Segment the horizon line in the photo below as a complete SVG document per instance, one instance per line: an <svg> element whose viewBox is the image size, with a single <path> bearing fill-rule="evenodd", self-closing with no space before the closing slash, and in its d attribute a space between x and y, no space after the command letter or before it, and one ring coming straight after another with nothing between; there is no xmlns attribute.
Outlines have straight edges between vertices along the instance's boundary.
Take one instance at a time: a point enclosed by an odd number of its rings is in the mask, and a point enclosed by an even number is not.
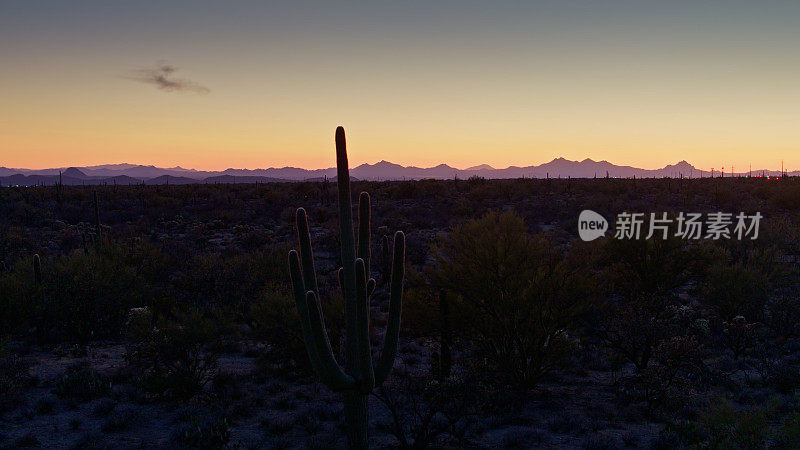
<svg viewBox="0 0 800 450"><path fill-rule="evenodd" d="M663 166L654 168L640 167L629 164L616 164L605 159L597 160L588 157L581 160L572 160L560 156L538 164L517 165L513 164L505 167L495 167L486 163L475 164L465 168L459 168L443 162L432 166L404 165L382 159L374 163L361 163L349 169L352 170L364 165L373 166L382 163L392 164L405 168L432 169L443 165L458 171L497 170L506 170L512 168L536 167L560 160L573 163L582 163L586 162L611 164L617 167L625 167L642 170L660 170L669 166L673 166L683 163L690 165L694 170L705 172L721 172L720 167L706 168L700 168L684 159L674 163L669 163ZM229 170L241 170L252 171L265 170L296 169L310 171L322 171L335 169L335 166L312 168L288 165L279 167L275 166L265 168L229 167L222 169L200 169L184 167L180 164L170 167L153 164L147 164L124 162L110 163L84 165L69 165L40 168L14 167L0 166L1 167L10 170L39 171L54 170L66 170L70 168L83 169L91 169L104 168L108 166L114 166L127 165L137 167L147 167L165 170L181 170L191 172L223 172ZM760 171L764 170L793 172L800 170L787 168L782 162L781 167L775 169L762 167L751 170ZM732 173L748 173L751 169L743 171L735 171ZM728 169L736 165L726 166L726 173L730 173ZM490 168L474 169L474 167L488 166Z"/></svg>

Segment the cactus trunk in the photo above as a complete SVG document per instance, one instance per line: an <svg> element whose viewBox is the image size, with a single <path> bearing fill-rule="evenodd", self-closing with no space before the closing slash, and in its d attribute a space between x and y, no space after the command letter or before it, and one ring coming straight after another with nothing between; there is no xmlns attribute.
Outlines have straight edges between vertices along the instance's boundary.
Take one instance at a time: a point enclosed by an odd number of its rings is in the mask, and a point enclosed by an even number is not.
<svg viewBox="0 0 800 450"><path fill-rule="evenodd" d="M440 360L438 377L440 382L450 377L452 362L452 356L450 346L451 341L449 315L449 305L445 290L441 288L439 295L440 349Z"/></svg>
<svg viewBox="0 0 800 450"><path fill-rule="evenodd" d="M99 208L97 192L93 190L93 195L94 211L96 227L96 233L98 240L98 242L101 237L101 225L100 221Z"/></svg>
<svg viewBox="0 0 800 450"><path fill-rule="evenodd" d="M368 449L368 414L367 395L356 392L357 393L345 393L343 397L347 445L349 449Z"/></svg>
<svg viewBox="0 0 800 450"><path fill-rule="evenodd" d="M34 276L34 280L37 287L41 285L42 281L41 267L40 258L38 254L34 254L33 258Z"/></svg>
<svg viewBox="0 0 800 450"><path fill-rule="evenodd" d="M403 232L399 231L395 234L390 293L389 318L382 351L377 366L373 368L369 332L369 298L375 287L375 280L370 277L370 196L365 192L360 193L358 215L358 242L353 229L351 195L344 129L340 127L336 131L337 177L339 208L341 252L342 266L339 270L339 283L345 303L346 331L344 369L336 361L327 333L320 303L310 239L308 220L304 208L297 209L296 220L300 252L293 250L289 253L289 264L295 302L300 316L303 335L312 366L321 379L330 389L343 393L348 449L364 449L368 447L368 418L367 397L374 387L383 383L391 370L397 351L401 309L405 243Z"/></svg>

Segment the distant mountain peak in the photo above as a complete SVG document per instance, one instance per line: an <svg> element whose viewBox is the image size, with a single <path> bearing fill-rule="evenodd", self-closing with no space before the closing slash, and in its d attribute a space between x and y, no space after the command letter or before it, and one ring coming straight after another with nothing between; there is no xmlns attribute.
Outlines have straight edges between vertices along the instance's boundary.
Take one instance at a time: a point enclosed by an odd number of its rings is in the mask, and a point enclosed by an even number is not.
<svg viewBox="0 0 800 450"><path fill-rule="evenodd" d="M87 175L79 169L75 167L70 167L68 168L62 172L62 176L68 177L79 178L87 178Z"/></svg>
<svg viewBox="0 0 800 450"><path fill-rule="evenodd" d="M696 170L693 165L684 160L681 161L673 165L669 165L665 166L665 170L667 168L685 170Z"/></svg>
<svg viewBox="0 0 800 450"><path fill-rule="evenodd" d="M380 168L386 168L403 167L399 165L385 160L382 160L377 163L376 163L371 167ZM368 164L365 165L369 166Z"/></svg>

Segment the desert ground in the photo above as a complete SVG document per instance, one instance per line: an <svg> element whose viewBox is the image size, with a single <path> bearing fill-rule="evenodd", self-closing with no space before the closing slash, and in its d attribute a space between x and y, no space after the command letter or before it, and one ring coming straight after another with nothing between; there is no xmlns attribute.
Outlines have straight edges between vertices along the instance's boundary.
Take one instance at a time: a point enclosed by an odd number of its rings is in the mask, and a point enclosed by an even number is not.
<svg viewBox="0 0 800 450"><path fill-rule="evenodd" d="M372 349L378 355L386 324L392 235L402 229L406 238L404 297L398 357L388 380L369 397L371 447L379 448L796 448L800 443L800 272L800 180L751 178L701 179L534 179L494 180L468 179L377 182L355 181L351 193L370 192L372 205L371 270L377 285L370 301ZM322 305L334 351L341 362L344 321L339 282L339 230L335 180L291 183L160 186L57 186L0 187L0 448L339 448L345 445L341 397L321 384L311 369L291 291L286 254L299 245L294 222L297 207L307 210ZM762 213L758 239L616 239L610 235L588 243L578 239L577 217L588 208L611 220L620 212Z"/></svg>

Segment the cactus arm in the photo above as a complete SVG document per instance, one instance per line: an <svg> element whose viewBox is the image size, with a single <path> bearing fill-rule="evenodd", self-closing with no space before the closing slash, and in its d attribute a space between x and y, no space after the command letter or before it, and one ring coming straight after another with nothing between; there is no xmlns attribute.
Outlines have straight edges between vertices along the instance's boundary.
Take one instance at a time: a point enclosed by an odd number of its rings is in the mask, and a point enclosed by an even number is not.
<svg viewBox="0 0 800 450"><path fill-rule="evenodd" d="M393 255L391 280L389 314L386 332L382 349L379 361L375 370L375 384L380 385L385 381L393 366L397 351L398 346L400 323L402 307L402 296L404 272L405 240L402 230L395 233Z"/></svg>
<svg viewBox="0 0 800 450"><path fill-rule="evenodd" d="M313 290L318 296L318 287L315 270L307 216L306 211L302 208L298 208L296 212L296 226L300 247L300 257L302 264L302 275L305 288L304 292L308 290Z"/></svg>
<svg viewBox="0 0 800 450"><path fill-rule="evenodd" d="M358 252L357 257L362 259L364 262L366 279L369 279L370 271L370 222L371 218L370 203L370 195L366 192L361 192L359 198L358 231Z"/></svg>
<svg viewBox="0 0 800 450"><path fill-rule="evenodd" d="M302 298L305 299L305 292L311 289L315 294L316 298L319 298L319 293L315 270L307 216L304 208L298 208L296 215L296 223L300 247L300 258L302 265L302 277L304 284L304 289L302 293ZM324 347L317 347L318 354L322 355L327 352L333 354L332 348L326 334ZM326 330L324 318L320 307L319 309L319 321L322 325L323 331Z"/></svg>
<svg viewBox="0 0 800 450"><path fill-rule="evenodd" d="M319 375L324 384L334 391L340 392L351 389L355 386L355 380L350 376L344 373L339 365L330 349L331 348L326 329L321 320L322 315L319 300L317 296L313 291L309 290L306 294L306 302L308 309L308 315L312 333L316 347L319 351L319 362L320 370Z"/></svg>
<svg viewBox="0 0 800 450"><path fill-rule="evenodd" d="M310 361L315 373L321 373L319 353L314 341L309 318L308 308L306 302L305 288L301 272L298 254L294 249L289 252L289 260L290 274L293 290L293 294L298 313L300 320L303 337Z"/></svg>
<svg viewBox="0 0 800 450"><path fill-rule="evenodd" d="M372 365L370 339L369 338L369 310L366 280L365 265L363 260L359 258L355 262L356 272L356 290L358 306L358 334L357 338L361 373L359 387L362 393L367 394L374 388L375 384L374 374Z"/></svg>
<svg viewBox="0 0 800 450"><path fill-rule="evenodd" d="M370 278L367 282L366 288L367 290L367 296L370 297L374 291L376 286L376 282L374 278Z"/></svg>
<svg viewBox="0 0 800 450"><path fill-rule="evenodd" d="M102 228L100 220L99 209L99 204L98 199L97 192L96 189L93 193L94 210L96 226L96 231L98 240L99 242L101 238Z"/></svg>
<svg viewBox="0 0 800 450"><path fill-rule="evenodd" d="M321 317L321 312L317 298L313 291L303 292L304 287L301 272L299 258L297 252L293 250L289 254L290 273L292 281L294 296L300 319L303 336L313 369L327 386L334 391L341 391L350 388L354 385L354 380L349 376L343 373L335 359L330 348L330 344Z"/></svg>

